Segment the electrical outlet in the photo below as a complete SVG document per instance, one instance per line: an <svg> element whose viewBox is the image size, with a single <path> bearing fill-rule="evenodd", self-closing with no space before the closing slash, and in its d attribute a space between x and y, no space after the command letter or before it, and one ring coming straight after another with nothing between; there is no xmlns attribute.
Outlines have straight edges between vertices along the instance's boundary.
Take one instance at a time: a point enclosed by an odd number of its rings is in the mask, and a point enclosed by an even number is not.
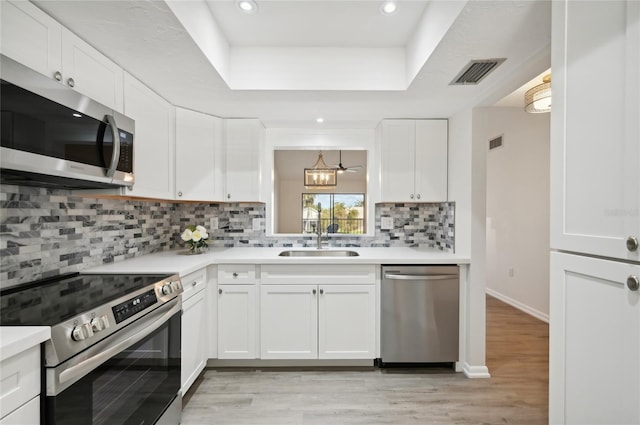
<svg viewBox="0 0 640 425"><path fill-rule="evenodd" d="M252 230L257 231L261 230L261 227L260 218L253 218L252 223Z"/></svg>
<svg viewBox="0 0 640 425"><path fill-rule="evenodd" d="M381 229L384 230L392 230L394 226L393 223L393 218L391 217L381 217Z"/></svg>
<svg viewBox="0 0 640 425"><path fill-rule="evenodd" d="M512 268L510 268L509 267L508 272L509 277L514 277L514 269Z"/></svg>
<svg viewBox="0 0 640 425"><path fill-rule="evenodd" d="M210 220L210 230L217 230L219 227L218 217L212 217Z"/></svg>

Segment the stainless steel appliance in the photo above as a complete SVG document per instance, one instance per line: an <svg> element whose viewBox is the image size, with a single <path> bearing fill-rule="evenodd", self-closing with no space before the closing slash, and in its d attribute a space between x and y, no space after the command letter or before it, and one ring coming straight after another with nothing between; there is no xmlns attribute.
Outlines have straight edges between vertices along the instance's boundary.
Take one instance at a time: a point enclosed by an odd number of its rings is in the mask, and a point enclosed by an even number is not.
<svg viewBox="0 0 640 425"><path fill-rule="evenodd" d="M1 141L0 162L2 183L69 188L103 188L134 185L133 164L134 121L115 111L0 54Z"/></svg>
<svg viewBox="0 0 640 425"><path fill-rule="evenodd" d="M181 355L180 348L182 284L178 276L142 275L108 275L76 274L6 290L0 293L0 326L51 325L51 339L44 344L43 374L45 378L42 401L42 423L48 425L61 425L176 424L180 422L182 403L180 389Z"/></svg>
<svg viewBox="0 0 640 425"><path fill-rule="evenodd" d="M398 266L384 265L382 269L381 306L381 362L383 366L387 363L446 363L459 361L459 266Z"/></svg>

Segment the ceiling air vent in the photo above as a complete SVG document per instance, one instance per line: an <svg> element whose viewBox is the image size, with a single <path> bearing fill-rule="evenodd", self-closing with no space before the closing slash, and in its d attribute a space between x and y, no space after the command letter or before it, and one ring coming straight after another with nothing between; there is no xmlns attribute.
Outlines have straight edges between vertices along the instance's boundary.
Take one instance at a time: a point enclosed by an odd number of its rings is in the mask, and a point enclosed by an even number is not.
<svg viewBox="0 0 640 425"><path fill-rule="evenodd" d="M500 59L472 60L458 74L450 84L451 85L473 85L477 84L502 63L507 59L505 57Z"/></svg>
<svg viewBox="0 0 640 425"><path fill-rule="evenodd" d="M501 135L489 141L489 150L491 150L502 146L503 142L503 136Z"/></svg>

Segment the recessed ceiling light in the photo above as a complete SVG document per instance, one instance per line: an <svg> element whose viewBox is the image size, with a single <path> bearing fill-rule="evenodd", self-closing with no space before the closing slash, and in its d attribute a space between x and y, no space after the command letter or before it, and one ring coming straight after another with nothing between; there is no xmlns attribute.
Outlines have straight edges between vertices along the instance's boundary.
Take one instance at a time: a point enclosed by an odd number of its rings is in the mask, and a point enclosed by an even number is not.
<svg viewBox="0 0 640 425"><path fill-rule="evenodd" d="M324 118L320 117L319 116L316 120L316 122L320 124L324 123Z"/></svg>
<svg viewBox="0 0 640 425"><path fill-rule="evenodd" d="M73 113L72 115L77 118L83 117L82 116L82 115L78 113Z"/></svg>
<svg viewBox="0 0 640 425"><path fill-rule="evenodd" d="M394 14L397 10L397 3L394 1L386 1L381 5L380 10L383 15L390 15Z"/></svg>
<svg viewBox="0 0 640 425"><path fill-rule="evenodd" d="M257 3L253 0L239 0L235 2L237 6L242 12L247 13L254 13L256 12L258 8Z"/></svg>

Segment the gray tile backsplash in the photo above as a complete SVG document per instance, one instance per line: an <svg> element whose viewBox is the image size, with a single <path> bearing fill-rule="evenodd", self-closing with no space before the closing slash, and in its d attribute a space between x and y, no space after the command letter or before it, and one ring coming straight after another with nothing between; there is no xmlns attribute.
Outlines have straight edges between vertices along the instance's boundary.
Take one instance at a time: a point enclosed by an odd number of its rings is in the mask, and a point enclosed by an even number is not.
<svg viewBox="0 0 640 425"><path fill-rule="evenodd" d="M183 247L180 235L186 224L201 224L210 230L209 245L216 247L294 247L315 246L315 236L303 237L267 237L265 233L265 205L260 203L207 204L80 197L68 191L0 184L0 287L5 288L60 274L79 271L86 268L154 252ZM329 236L330 245L338 247L386 247L409 246L432 247L453 252L454 237L455 203L439 203L435 204L376 204L375 236ZM380 217L393 217L394 230L380 230ZM261 230L252 230L253 218L260 218ZM209 229L213 217L218 217L218 230Z"/></svg>

